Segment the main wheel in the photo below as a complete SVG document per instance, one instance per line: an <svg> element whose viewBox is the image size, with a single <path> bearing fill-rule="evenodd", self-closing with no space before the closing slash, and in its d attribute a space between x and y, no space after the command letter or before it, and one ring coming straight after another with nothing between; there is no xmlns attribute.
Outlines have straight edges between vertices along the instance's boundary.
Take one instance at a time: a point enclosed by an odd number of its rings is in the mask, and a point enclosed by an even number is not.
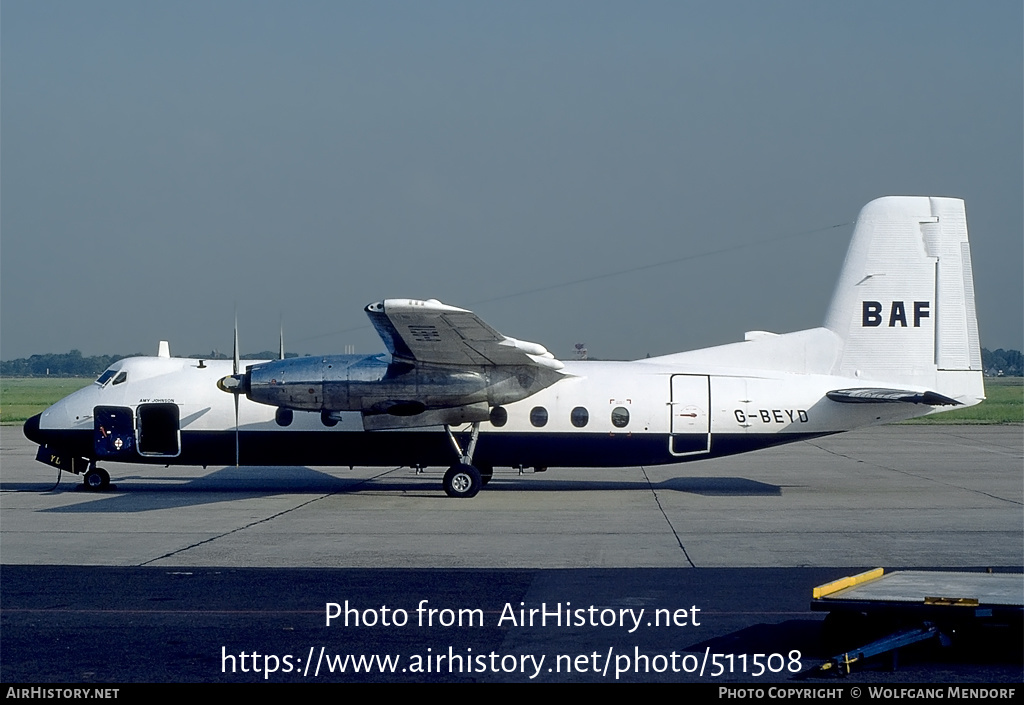
<svg viewBox="0 0 1024 705"><path fill-rule="evenodd" d="M489 483L493 476L493 466L482 465L478 468L480 473L482 481L482 486L485 486Z"/></svg>
<svg viewBox="0 0 1024 705"><path fill-rule="evenodd" d="M480 490L483 484L480 472L474 466L466 464L457 464L450 467L444 475L443 484L444 490L449 497L462 498L470 498L475 496Z"/></svg>
<svg viewBox="0 0 1024 705"><path fill-rule="evenodd" d="M108 488L110 483L110 476L103 468L95 467L85 473L83 480L83 484L87 490L98 491Z"/></svg>

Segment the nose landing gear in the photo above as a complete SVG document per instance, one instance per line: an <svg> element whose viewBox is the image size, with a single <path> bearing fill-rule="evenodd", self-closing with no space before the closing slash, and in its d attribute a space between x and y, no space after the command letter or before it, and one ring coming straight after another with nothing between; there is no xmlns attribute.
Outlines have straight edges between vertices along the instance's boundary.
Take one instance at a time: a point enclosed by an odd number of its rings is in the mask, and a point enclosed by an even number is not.
<svg viewBox="0 0 1024 705"><path fill-rule="evenodd" d="M83 477L83 487L90 491L101 491L109 488L110 482L110 477L108 473L105 469L96 466L94 461L86 472Z"/></svg>

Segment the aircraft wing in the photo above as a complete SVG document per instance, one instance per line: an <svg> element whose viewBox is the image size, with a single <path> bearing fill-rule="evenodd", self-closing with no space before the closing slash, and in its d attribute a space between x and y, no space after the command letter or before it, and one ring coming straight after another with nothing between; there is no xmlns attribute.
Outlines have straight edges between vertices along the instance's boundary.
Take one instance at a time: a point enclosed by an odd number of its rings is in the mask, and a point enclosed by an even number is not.
<svg viewBox="0 0 1024 705"><path fill-rule="evenodd" d="M412 362L458 366L538 366L553 370L562 370L563 364L541 345L507 337L494 330L471 311L447 305L435 300L388 299L369 305L364 309L393 357Z"/></svg>
<svg viewBox="0 0 1024 705"><path fill-rule="evenodd" d="M953 399L932 391L918 392L907 390L876 388L852 388L826 392L826 396L833 401L844 403L906 403L923 404L933 406L960 405L961 403Z"/></svg>

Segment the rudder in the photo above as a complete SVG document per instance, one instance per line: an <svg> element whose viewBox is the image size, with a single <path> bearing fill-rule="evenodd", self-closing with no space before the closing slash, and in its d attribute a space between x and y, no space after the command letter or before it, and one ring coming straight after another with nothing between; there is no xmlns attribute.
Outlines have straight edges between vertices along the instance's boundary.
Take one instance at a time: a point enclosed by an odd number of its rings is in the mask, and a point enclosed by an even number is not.
<svg viewBox="0 0 1024 705"><path fill-rule="evenodd" d="M952 198L891 196L874 200L861 209L847 256L824 324L844 341L833 374L950 391L966 405L983 398L980 346L974 299L974 290L964 201Z"/></svg>

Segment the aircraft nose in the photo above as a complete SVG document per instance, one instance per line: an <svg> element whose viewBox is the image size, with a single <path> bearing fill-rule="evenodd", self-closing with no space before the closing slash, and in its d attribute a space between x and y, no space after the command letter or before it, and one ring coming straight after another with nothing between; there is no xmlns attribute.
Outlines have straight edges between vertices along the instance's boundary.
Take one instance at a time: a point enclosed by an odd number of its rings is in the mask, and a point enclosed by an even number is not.
<svg viewBox="0 0 1024 705"><path fill-rule="evenodd" d="M41 414L36 414L26 421L23 428L24 434L29 440L39 444L43 444L42 436L40 432L40 422Z"/></svg>

